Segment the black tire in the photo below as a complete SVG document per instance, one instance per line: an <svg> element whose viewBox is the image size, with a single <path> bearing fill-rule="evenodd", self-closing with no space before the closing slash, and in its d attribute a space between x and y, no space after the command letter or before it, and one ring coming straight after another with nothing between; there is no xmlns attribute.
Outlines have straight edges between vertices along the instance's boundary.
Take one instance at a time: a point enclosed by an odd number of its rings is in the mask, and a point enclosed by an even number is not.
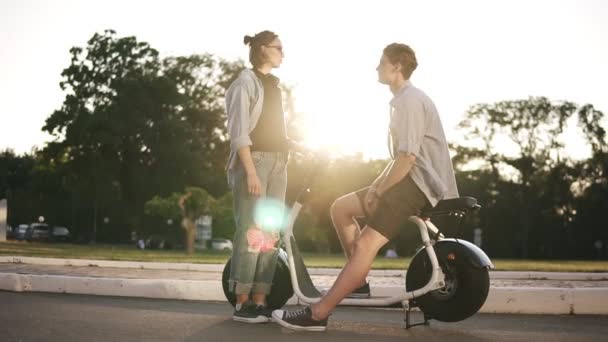
<svg viewBox="0 0 608 342"><path fill-rule="evenodd" d="M482 306L487 298L490 285L488 267L476 267L471 264L466 250L462 247L455 246L436 250L439 263L445 275L446 284L444 288L432 291L420 297L414 299L414 303L421 309L427 317L445 322L455 322L463 320L475 314ZM432 268L426 250L421 250L414 258L411 263L406 276L406 290L411 291L421 288L430 280Z"/></svg>
<svg viewBox="0 0 608 342"><path fill-rule="evenodd" d="M292 297L294 293L291 282L291 279L288 267L284 261L279 256L277 263L277 268L274 276L270 294L266 298L269 310L274 310L279 309L284 306L287 301ZM229 283L231 259L229 259L224 268L222 276L222 285L225 296L232 306L234 307L236 302L236 297L234 293L229 290Z"/></svg>

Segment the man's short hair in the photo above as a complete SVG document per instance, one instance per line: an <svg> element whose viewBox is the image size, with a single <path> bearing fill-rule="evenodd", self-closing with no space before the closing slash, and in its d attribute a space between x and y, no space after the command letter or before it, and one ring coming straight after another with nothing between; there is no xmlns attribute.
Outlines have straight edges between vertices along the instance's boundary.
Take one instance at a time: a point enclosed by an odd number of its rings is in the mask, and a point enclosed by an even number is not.
<svg viewBox="0 0 608 342"><path fill-rule="evenodd" d="M398 43L393 43L386 46L382 53L387 56L387 57L392 64L400 64L402 73L405 79L409 79L411 75L418 65L414 50L407 45Z"/></svg>

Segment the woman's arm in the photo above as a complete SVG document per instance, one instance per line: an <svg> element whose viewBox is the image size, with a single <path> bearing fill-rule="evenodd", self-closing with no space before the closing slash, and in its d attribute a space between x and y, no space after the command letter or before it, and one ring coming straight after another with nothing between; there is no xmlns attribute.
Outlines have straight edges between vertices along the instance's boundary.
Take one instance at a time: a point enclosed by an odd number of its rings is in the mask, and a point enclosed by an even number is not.
<svg viewBox="0 0 608 342"><path fill-rule="evenodd" d="M238 151L243 147L253 145L249 135L250 111L250 101L249 93L245 84L237 79L229 88L226 93L226 107L228 119L227 125L230 141L231 150Z"/></svg>
<svg viewBox="0 0 608 342"><path fill-rule="evenodd" d="M254 163L251 155L250 146L245 146L238 150L238 155L245 170L246 175L247 179L248 189L249 193L255 196L261 196L261 182L258 177Z"/></svg>
<svg viewBox="0 0 608 342"><path fill-rule="evenodd" d="M251 195L259 196L261 193L261 183L257 175L251 154L250 146L253 144L249 135L250 99L246 86L237 79L230 87L226 93L226 106L228 118L228 131L230 139L231 150L236 151L246 173L248 190Z"/></svg>

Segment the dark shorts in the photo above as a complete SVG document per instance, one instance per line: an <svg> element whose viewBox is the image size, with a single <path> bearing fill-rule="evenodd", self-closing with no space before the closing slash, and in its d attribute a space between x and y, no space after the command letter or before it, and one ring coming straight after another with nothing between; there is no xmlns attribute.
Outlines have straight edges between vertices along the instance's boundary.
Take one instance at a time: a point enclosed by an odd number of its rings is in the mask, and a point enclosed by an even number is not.
<svg viewBox="0 0 608 342"><path fill-rule="evenodd" d="M379 232L388 239L391 240L398 235L401 228L408 222L408 218L413 215L419 215L424 208L430 206L428 199L411 178L410 176L406 176L405 178L385 192L381 197L375 211L371 215L367 212L365 204L365 197L370 187L364 188L355 192L364 210L366 217L368 226Z"/></svg>

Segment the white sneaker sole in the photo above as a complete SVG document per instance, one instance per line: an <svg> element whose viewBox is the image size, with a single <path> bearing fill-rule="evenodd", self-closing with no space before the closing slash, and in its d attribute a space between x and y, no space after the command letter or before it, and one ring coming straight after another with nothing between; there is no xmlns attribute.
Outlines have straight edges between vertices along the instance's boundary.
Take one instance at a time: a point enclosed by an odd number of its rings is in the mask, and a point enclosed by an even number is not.
<svg viewBox="0 0 608 342"><path fill-rule="evenodd" d="M354 293L350 293L350 294L345 297L345 298L358 299L363 299L372 298L371 293L360 294ZM328 290L324 290L320 291L321 295L324 296L327 294Z"/></svg>
<svg viewBox="0 0 608 342"><path fill-rule="evenodd" d="M327 326L321 326L305 327L293 325L287 322L282 319L283 314L283 310L277 310L273 311L272 316L273 321L277 323L286 328L291 329L297 331L305 331L322 332L326 331Z"/></svg>
<svg viewBox="0 0 608 342"><path fill-rule="evenodd" d="M267 323L273 321L269 318L264 316L259 316L255 318L247 318L243 317L233 316L233 320L235 321L247 323Z"/></svg>
<svg viewBox="0 0 608 342"><path fill-rule="evenodd" d="M371 298L371 294L360 294L352 293L348 295L347 294L346 298L360 299L364 299Z"/></svg>

